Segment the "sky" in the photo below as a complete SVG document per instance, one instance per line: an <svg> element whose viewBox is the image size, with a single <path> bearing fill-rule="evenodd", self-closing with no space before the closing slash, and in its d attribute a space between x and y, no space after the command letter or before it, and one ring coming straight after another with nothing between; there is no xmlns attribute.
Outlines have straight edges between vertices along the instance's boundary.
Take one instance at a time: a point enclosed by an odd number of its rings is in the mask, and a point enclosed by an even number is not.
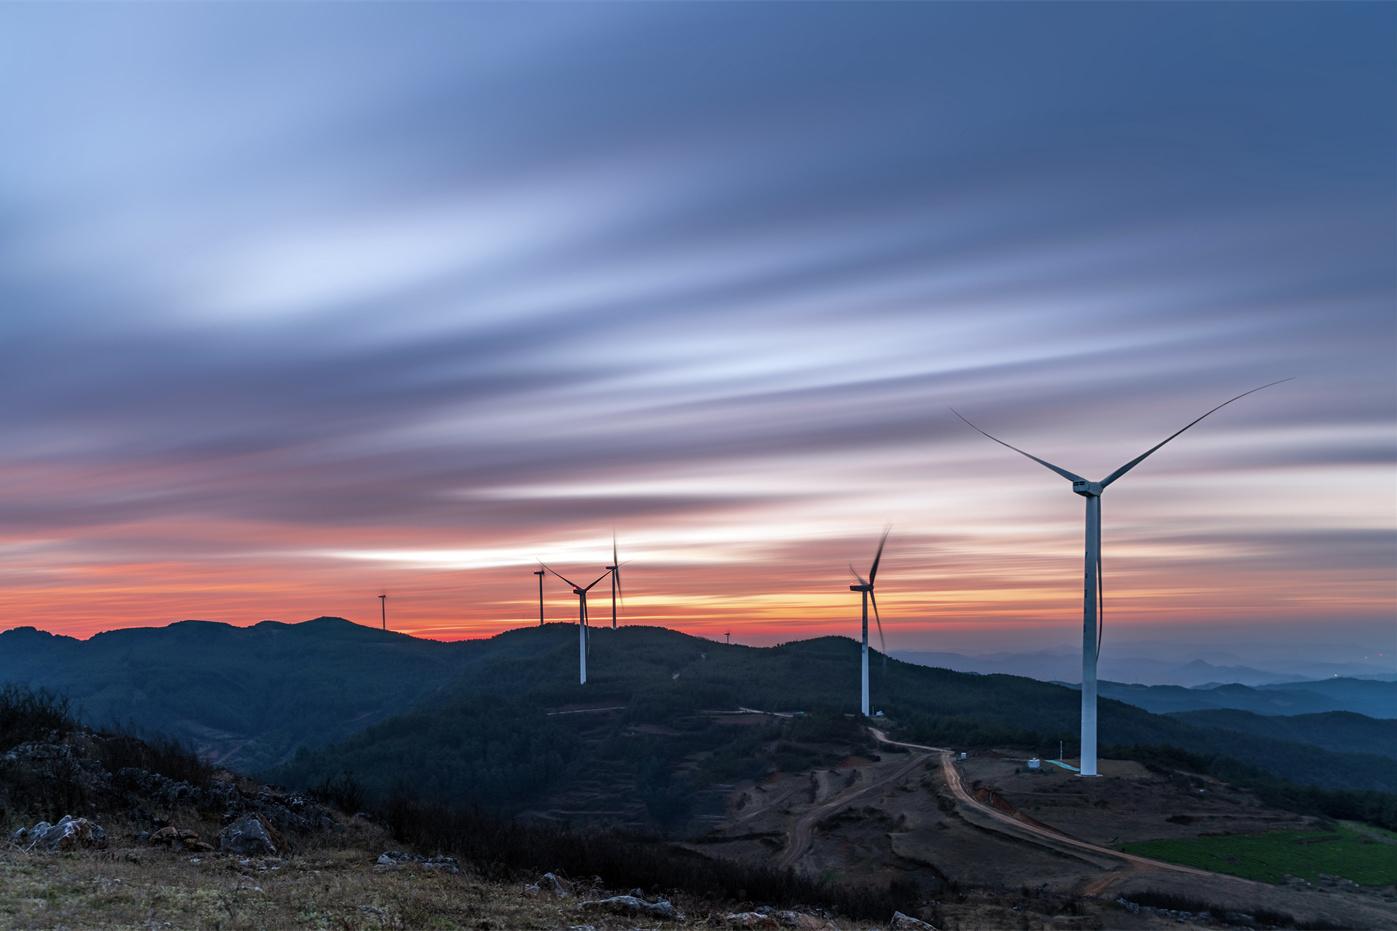
<svg viewBox="0 0 1397 931"><path fill-rule="evenodd" d="M1103 499L1106 640L1345 645L1392 660L1397 622L1397 6L1376 4L404 5L138 4L0 6L0 338L5 348L0 429L0 627L27 625L74 636L195 617L245 624L335 615L375 624L384 590L393 629L452 640L537 622L536 560L588 581L603 571L614 531L625 565L623 619L755 644L858 631L848 563L865 568L882 527L893 525L878 592L889 648L986 652L1071 644L1080 638L1083 503L1062 479L971 431L948 408L1036 455L1097 479L1231 395L1294 375L1211 416L1111 487ZM576 620L574 596L550 577L547 618Z"/></svg>

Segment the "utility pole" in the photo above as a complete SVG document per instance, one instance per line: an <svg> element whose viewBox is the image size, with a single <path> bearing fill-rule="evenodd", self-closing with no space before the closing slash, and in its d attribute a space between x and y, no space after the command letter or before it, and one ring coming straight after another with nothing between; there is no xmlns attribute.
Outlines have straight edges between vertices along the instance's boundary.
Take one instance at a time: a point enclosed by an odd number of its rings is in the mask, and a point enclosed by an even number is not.
<svg viewBox="0 0 1397 931"><path fill-rule="evenodd" d="M388 596L386 593L381 593L378 597L381 604L381 621L382 629L386 632L386 600Z"/></svg>
<svg viewBox="0 0 1397 931"><path fill-rule="evenodd" d="M1063 752L1064 754L1063 742L1060 738L1059 745L1059 755L1058 759L1060 763L1064 761Z"/></svg>

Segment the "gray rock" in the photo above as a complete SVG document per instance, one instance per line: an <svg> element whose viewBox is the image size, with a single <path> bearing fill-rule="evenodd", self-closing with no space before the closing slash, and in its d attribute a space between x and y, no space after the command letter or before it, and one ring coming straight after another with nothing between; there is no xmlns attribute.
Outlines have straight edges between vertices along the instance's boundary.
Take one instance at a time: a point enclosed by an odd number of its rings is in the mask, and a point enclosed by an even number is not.
<svg viewBox="0 0 1397 931"><path fill-rule="evenodd" d="M256 814L247 814L223 829L218 836L218 848L224 851L249 856L276 855L280 850L273 831L261 816Z"/></svg>
<svg viewBox="0 0 1397 931"><path fill-rule="evenodd" d="M386 867L398 867L415 862L420 858L410 853L402 851L390 850L380 854L376 861L376 865Z"/></svg>
<svg viewBox="0 0 1397 931"><path fill-rule="evenodd" d="M895 911L889 926L896 931L937 931L932 924L908 915L899 911Z"/></svg>
<svg viewBox="0 0 1397 931"><path fill-rule="evenodd" d="M566 898L572 896L572 884L562 879L552 872L547 872L541 877L537 885L542 890L549 892L557 898Z"/></svg>
<svg viewBox="0 0 1397 931"><path fill-rule="evenodd" d="M458 861L454 857L444 856L437 856L429 858L423 859L421 863L422 868L430 870L437 870L454 874L460 873L460 869Z"/></svg>
<svg viewBox="0 0 1397 931"><path fill-rule="evenodd" d="M652 902L630 895L621 895L599 900L581 902L582 909L592 909L605 910L627 915L643 915L668 920L682 920L682 916L667 899L662 898Z"/></svg>
<svg viewBox="0 0 1397 931"><path fill-rule="evenodd" d="M26 843L26 849L40 849L63 851L91 848L101 849L107 846L106 832L100 825L90 819L66 815L54 825L41 821L24 833L22 841Z"/></svg>

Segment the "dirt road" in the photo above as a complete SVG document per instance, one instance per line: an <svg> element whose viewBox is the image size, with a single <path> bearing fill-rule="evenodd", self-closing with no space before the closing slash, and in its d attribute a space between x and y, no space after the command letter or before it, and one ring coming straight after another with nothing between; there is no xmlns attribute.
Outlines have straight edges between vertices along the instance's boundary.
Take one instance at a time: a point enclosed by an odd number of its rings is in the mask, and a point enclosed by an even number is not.
<svg viewBox="0 0 1397 931"><path fill-rule="evenodd" d="M887 774L882 775L865 785L852 787L836 795L799 816L788 832L787 845L777 863L777 869L790 868L805 854L811 843L815 826L830 815L874 791L902 779L927 762L932 753L912 754L912 759Z"/></svg>
<svg viewBox="0 0 1397 931"><path fill-rule="evenodd" d="M1137 856L1075 838L1034 822L1028 821L979 801L964 787L951 750L891 740L881 729L870 728L871 733L882 743L913 749L939 753L943 776L948 787L959 803L1007 827L1018 837L1055 849L1067 849L1117 861L1129 868L1125 871L1107 873L1090 884L1087 891L1091 894L1100 894L1133 870L1160 870L1214 879L1225 878L1235 883L1235 878L1189 867Z"/></svg>

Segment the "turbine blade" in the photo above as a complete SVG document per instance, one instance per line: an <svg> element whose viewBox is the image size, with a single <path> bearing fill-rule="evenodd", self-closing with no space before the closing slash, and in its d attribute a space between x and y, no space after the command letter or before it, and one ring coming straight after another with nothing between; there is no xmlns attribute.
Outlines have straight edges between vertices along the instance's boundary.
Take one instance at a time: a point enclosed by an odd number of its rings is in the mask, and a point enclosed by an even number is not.
<svg viewBox="0 0 1397 931"><path fill-rule="evenodd" d="M883 655L885 667L887 657L886 644L876 601L876 596L871 588L869 594L873 607L880 645L880 649Z"/></svg>
<svg viewBox="0 0 1397 931"><path fill-rule="evenodd" d="M612 572L609 569L591 583L585 587L584 591L589 591L596 585L607 577Z"/></svg>
<svg viewBox="0 0 1397 931"><path fill-rule="evenodd" d="M869 579L869 584L874 583L888 535L890 534L891 528L890 526L885 529L880 540L870 572Z"/></svg>
<svg viewBox="0 0 1397 931"><path fill-rule="evenodd" d="M849 566L850 571L854 578L862 585L867 585L869 584L857 571L851 563Z"/></svg>
<svg viewBox="0 0 1397 931"><path fill-rule="evenodd" d="M624 606L624 594L620 572L622 564L619 559L618 549L615 532L613 529L613 559L612 564L616 587L616 594L622 606Z"/></svg>
<svg viewBox="0 0 1397 931"><path fill-rule="evenodd" d="M540 563L543 568L554 575L574 589L578 588L578 585L560 574L547 565Z"/></svg>
<svg viewBox="0 0 1397 931"><path fill-rule="evenodd" d="M1246 396L1272 386L1295 379L1291 377L1266 384L1242 393L1220 404L1189 423L1162 441L1114 471L1099 483L1103 488L1109 485L1127 473L1137 465L1173 439L1213 413L1230 404Z"/></svg>
<svg viewBox="0 0 1397 931"><path fill-rule="evenodd" d="M1097 567L1097 577L1098 581L1097 594L1097 610L1098 636L1096 646L1096 657L1099 662L1102 640L1104 633L1104 582L1102 568L1101 546L1098 540Z"/></svg>
<svg viewBox="0 0 1397 931"><path fill-rule="evenodd" d="M951 408L952 413L973 429L995 442L1008 448L1040 464L1070 481L1087 481L1084 478L1020 449L997 438L983 430L970 421L953 408Z"/></svg>

